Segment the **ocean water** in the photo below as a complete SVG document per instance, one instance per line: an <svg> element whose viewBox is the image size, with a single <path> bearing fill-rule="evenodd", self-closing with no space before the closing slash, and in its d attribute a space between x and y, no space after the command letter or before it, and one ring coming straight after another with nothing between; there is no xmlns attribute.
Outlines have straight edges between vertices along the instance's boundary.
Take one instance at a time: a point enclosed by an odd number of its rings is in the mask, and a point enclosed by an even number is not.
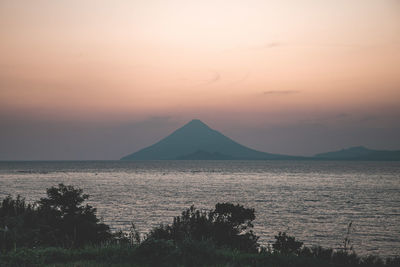
<svg viewBox="0 0 400 267"><path fill-rule="evenodd" d="M0 198L10 195L15 196L19 194L32 202L44 196L46 188L62 183L79 187L90 195L89 203L98 209L98 215L114 229L127 230L132 221L143 234L153 227L161 223L169 223L186 208L193 204L198 208L211 209L217 202L229 202L238 203L256 209L255 231L260 237L260 243L265 244L272 242L279 231L285 231L308 245L318 245L335 248L341 245L345 236L349 222L354 222L350 238L355 251L361 255L372 254L383 256L400 256L400 162L347 162L325 161L154 161L132 162L110 161L67 161L65 162L0 162Z"/></svg>

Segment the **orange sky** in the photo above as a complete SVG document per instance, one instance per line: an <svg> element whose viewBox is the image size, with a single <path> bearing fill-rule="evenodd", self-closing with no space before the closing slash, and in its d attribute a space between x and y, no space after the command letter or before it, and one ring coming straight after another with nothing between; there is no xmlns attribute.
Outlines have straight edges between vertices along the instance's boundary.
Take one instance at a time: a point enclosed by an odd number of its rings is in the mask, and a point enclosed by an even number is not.
<svg viewBox="0 0 400 267"><path fill-rule="evenodd" d="M195 117L205 120L255 127L262 124L283 125L301 121L314 121L321 117L335 117L346 113L359 118L370 116L380 117L375 127L388 126L396 121L400 113L400 2L395 0L339 0L331 1L309 0L300 1L232 0L149 0L145 1L123 0L115 1L41 0L29 1L1 0L0 6L0 112L3 118L28 118L45 120L100 121L106 119L117 121L140 121L153 116L172 116L183 122Z"/></svg>

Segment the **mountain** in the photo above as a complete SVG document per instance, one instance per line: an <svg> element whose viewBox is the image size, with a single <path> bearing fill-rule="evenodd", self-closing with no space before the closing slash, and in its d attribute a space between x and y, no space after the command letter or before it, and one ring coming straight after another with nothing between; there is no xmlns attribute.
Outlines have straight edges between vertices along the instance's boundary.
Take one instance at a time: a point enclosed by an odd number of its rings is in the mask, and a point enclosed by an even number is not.
<svg viewBox="0 0 400 267"><path fill-rule="evenodd" d="M302 157L298 157L267 153L255 150L244 146L236 142L217 131L212 129L199 120L193 120L188 123L160 141L148 147L142 149L132 154L125 156L120 160L163 160L186 159L211 159L209 160L222 159L253 160L267 160L290 159L299 159Z"/></svg>
<svg viewBox="0 0 400 267"><path fill-rule="evenodd" d="M234 158L230 156L222 154L218 152L213 152L213 153L201 150L199 150L195 152L190 154L181 156L176 159L183 160L232 160L236 158Z"/></svg>
<svg viewBox="0 0 400 267"><path fill-rule="evenodd" d="M353 147L336 151L318 154L314 156L315 159L336 160L366 160L387 161L400 161L400 151L376 150L369 149L365 147L361 146L356 146L358 147Z"/></svg>

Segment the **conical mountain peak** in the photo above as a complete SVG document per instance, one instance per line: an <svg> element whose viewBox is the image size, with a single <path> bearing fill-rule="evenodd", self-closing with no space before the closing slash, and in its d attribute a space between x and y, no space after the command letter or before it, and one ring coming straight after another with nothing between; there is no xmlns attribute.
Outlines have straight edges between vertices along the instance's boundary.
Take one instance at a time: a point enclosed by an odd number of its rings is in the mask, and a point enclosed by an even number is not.
<svg viewBox="0 0 400 267"><path fill-rule="evenodd" d="M273 154L257 151L239 144L228 137L213 129L208 126L199 119L194 119L189 122L158 142L140 150L121 159L124 160L163 160L186 159L273 159L278 159L289 158L286 156Z"/></svg>
<svg viewBox="0 0 400 267"><path fill-rule="evenodd" d="M209 138L210 136L221 135L220 133L212 129L207 125L198 119L194 119L189 122L180 128L179 128L170 135L162 140L169 140L175 142L173 143L191 142L195 144L199 142L199 140L204 141L205 138Z"/></svg>
<svg viewBox="0 0 400 267"><path fill-rule="evenodd" d="M185 127L191 127L202 128L206 128L210 129L210 127L200 120L198 119L194 119L192 120L183 126L182 128Z"/></svg>
<svg viewBox="0 0 400 267"><path fill-rule="evenodd" d="M199 119L193 119L188 123L186 124L202 124L206 125Z"/></svg>

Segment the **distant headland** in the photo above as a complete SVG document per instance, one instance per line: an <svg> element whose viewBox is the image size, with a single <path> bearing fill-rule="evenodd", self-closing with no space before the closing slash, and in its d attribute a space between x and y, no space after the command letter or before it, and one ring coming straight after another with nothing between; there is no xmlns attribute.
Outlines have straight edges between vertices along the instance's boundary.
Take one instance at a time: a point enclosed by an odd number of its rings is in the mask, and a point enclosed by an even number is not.
<svg viewBox="0 0 400 267"><path fill-rule="evenodd" d="M396 151L374 150L359 146L332 152L323 153L310 157L305 157L268 153L249 148L240 144L219 132L211 128L201 121L202 120L194 119L182 127L176 130L171 134L154 144L121 158L121 160L381 160L396 161L400 160L400 151Z"/></svg>
<svg viewBox="0 0 400 267"><path fill-rule="evenodd" d="M357 146L349 148L331 152L317 154L313 157L316 159L337 160L356 160L377 161L400 161L400 151L381 150L377 150L369 149L365 147L361 146Z"/></svg>

